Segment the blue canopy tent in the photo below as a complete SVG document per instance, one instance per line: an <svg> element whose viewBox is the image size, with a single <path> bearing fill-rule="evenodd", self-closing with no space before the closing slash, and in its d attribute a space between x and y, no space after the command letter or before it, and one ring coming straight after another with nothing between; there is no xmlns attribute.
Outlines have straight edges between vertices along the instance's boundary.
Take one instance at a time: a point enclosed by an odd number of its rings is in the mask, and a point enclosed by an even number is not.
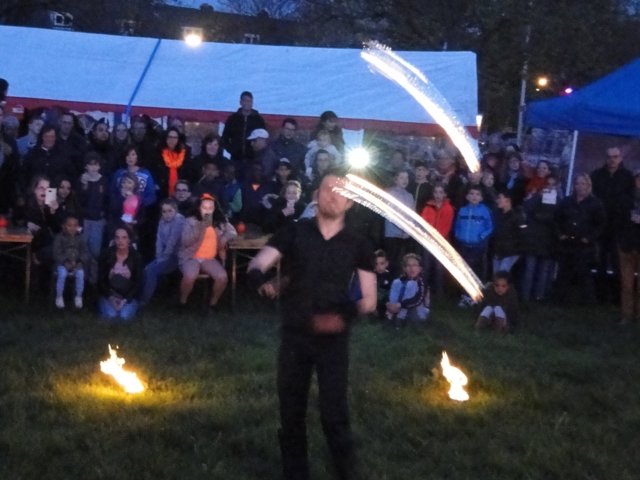
<svg viewBox="0 0 640 480"><path fill-rule="evenodd" d="M525 124L530 127L561 130L574 130L573 145L569 170L569 179L572 176L578 135L579 131L599 134L631 136L640 136L640 59L637 59L595 82L567 96L534 102L527 105L525 113Z"/></svg>
<svg viewBox="0 0 640 480"><path fill-rule="evenodd" d="M595 82L567 96L527 104L525 115L525 123L529 126L552 129L576 130L597 133L633 136L640 136L640 58L626 65Z"/></svg>

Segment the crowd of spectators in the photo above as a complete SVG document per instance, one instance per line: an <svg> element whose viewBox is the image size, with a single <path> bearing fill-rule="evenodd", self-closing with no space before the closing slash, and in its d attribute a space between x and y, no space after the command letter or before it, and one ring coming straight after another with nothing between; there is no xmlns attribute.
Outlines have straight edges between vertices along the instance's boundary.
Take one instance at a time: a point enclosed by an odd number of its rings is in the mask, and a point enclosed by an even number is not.
<svg viewBox="0 0 640 480"><path fill-rule="evenodd" d="M222 137L212 132L203 137L198 154L193 156L182 119L173 118L165 130L145 116L132 117L129 125L97 120L85 132L72 112L52 110L26 118L24 135L19 134L19 120L0 109L0 213L33 233L33 262L43 285L55 278L55 306L65 308L65 281L75 278L74 307L83 308L84 280L94 289L101 314L106 318L132 319L140 307L152 303L159 278L179 271L181 275L177 304L184 307L199 275L205 274L214 279L209 305L214 312L227 284L224 247L236 237L239 223L269 234L293 221L314 215L314 194L324 171L346 163L345 143L337 114L328 110L321 114L308 142L298 142L298 121L285 117L277 136L270 133L249 92L241 92L239 109L227 119ZM543 159L532 166L514 146L484 153L481 172L466 172L454 149L444 146L430 159L407 159L402 149L380 154L367 175L401 202L417 212L457 249L482 281L512 282L522 302L543 302L557 298L587 303L596 299L621 301L621 324L640 320L640 291L635 278L640 268L640 170L633 173L624 166L620 147L608 148L602 168L574 176L572 193L565 197L553 165ZM438 261L401 229L357 205L349 213L349 222L367 234L379 250L377 256L381 317L396 321L414 316L423 322L429 315L429 300L457 290ZM414 298L402 299L411 292L419 292L419 306ZM466 306L470 301L462 295L459 306ZM383 303L390 289L391 302Z"/></svg>

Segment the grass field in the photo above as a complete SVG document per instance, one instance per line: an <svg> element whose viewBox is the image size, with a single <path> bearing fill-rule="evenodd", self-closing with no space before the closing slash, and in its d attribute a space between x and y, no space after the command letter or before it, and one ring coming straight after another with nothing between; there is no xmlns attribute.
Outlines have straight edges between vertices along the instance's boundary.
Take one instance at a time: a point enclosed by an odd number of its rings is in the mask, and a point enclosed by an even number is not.
<svg viewBox="0 0 640 480"><path fill-rule="evenodd" d="M134 325L119 327L101 325L93 313L58 312L39 304L27 309L5 294L0 322L0 479L277 479L280 471L277 441L277 404L274 373L278 318L274 308L248 297L234 316L226 310L214 319L206 319L198 312L175 313L162 304L150 309ZM432 325L423 329L388 330L365 319L353 329L350 405L363 479L637 479L640 475L640 335L636 328L614 328L615 309L538 307L523 312L523 325L515 335L476 334L471 327L472 313L447 306L435 306ZM107 343L120 345L120 353L147 383L148 391L136 396L125 395L99 369L98 362L108 356ZM447 385L437 370L443 348L469 376L471 401L459 405L446 398ZM327 454L312 393L309 417L313 479L328 479Z"/></svg>

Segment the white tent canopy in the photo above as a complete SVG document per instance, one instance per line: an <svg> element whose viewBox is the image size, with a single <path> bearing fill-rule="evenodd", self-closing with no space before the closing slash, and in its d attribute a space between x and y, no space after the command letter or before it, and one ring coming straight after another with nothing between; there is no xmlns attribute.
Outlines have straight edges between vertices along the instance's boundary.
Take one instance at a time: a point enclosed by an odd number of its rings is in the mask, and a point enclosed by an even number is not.
<svg viewBox="0 0 640 480"><path fill-rule="evenodd" d="M275 123L285 116L294 116L302 123L315 121L323 110L334 110L347 128L386 129L399 132L428 134L440 131L434 122L410 96L384 77L370 72L358 49L339 49L236 44L204 43L199 48L190 48L183 41L82 33L18 27L0 26L0 76L10 81L9 106L59 105L78 110L99 110L123 112L133 97L132 113L177 114L189 119L205 121L224 120L229 113L237 109L240 91L249 90L254 94L254 106L270 121ZM477 110L476 54L469 52L397 52L423 72L450 103L462 124L474 130Z"/></svg>

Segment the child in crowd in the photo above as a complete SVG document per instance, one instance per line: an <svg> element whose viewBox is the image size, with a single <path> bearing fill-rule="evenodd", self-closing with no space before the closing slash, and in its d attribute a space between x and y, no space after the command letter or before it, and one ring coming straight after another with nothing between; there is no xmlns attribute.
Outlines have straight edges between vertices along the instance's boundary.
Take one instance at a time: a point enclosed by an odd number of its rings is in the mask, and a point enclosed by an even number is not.
<svg viewBox="0 0 640 480"><path fill-rule="evenodd" d="M404 325L407 321L420 322L425 322L429 314L429 292L425 288L422 276L422 269L420 256L411 252L403 257L403 275L393 281L389 295L389 300L386 306L386 319L397 328Z"/></svg>
<svg viewBox="0 0 640 480"><path fill-rule="evenodd" d="M201 197L195 217L188 218L185 222L181 237L181 246L178 252L179 265L183 275L180 287L179 307L184 307L200 272L212 277L213 283L209 305L211 313L217 311L219 300L227 286L228 279L224 264L224 253L229 242L237 237L237 233L235 229L216 206L215 198L206 193Z"/></svg>
<svg viewBox="0 0 640 480"><path fill-rule="evenodd" d="M421 213L422 218L429 224L434 227L443 238L449 241L450 233L452 228L455 215L455 210L447 198L444 184L438 183L433 187L432 198L426 204ZM439 296L443 293L444 281L444 268L439 260L432 255L428 250L424 249L423 255L424 261L424 277L426 283L433 295Z"/></svg>
<svg viewBox="0 0 640 480"><path fill-rule="evenodd" d="M111 204L110 208L111 214L111 222L113 226L123 221L127 225L136 225L139 211L141 204L141 200L139 194L139 186L137 177L133 174L129 172L125 172L120 178L120 182L117 194L111 197Z"/></svg>
<svg viewBox="0 0 640 480"><path fill-rule="evenodd" d="M266 232L273 232L298 219L306 207L306 203L301 200L302 190L301 183L295 180L290 180L283 187L280 195L271 202L263 228Z"/></svg>
<svg viewBox="0 0 640 480"><path fill-rule="evenodd" d="M466 197L467 204L458 211L454 224L454 236L457 243L459 252L464 259L474 271L477 275L482 276L484 258L486 254L488 241L490 236L493 232L493 222L491 213L484 203L482 203L483 197L480 187L475 186L471 186L468 190Z"/></svg>
<svg viewBox="0 0 640 480"><path fill-rule="evenodd" d="M85 171L80 177L78 192L78 199L83 220L83 233L85 237L90 258L87 267L88 282L93 285L97 284L98 274L97 269L102 247L105 223L105 214L108 201L108 182L105 176L101 174L101 156L95 152L88 152L85 158Z"/></svg>
<svg viewBox="0 0 640 480"><path fill-rule="evenodd" d="M172 198L175 200L178 212L186 218L192 214L195 207L195 200L191 194L191 188L188 180L182 179L176 181L174 193Z"/></svg>
<svg viewBox="0 0 640 480"><path fill-rule="evenodd" d="M79 221L76 215L68 214L62 225L62 231L55 236L53 246L53 258L57 273L56 286L56 293L55 304L57 308L61 309L65 308L64 297L64 289L67 277L71 275L75 276L75 293L74 304L77 309L81 309L83 305L84 275L84 267L88 262L88 251L84 237L80 234Z"/></svg>
<svg viewBox="0 0 640 480"><path fill-rule="evenodd" d="M504 271L509 272L520 257L523 232L526 226L526 217L522 208L518 206L513 207L512 202L512 198L513 192L505 189L500 192L497 197L497 205L498 209L495 215L495 229L493 239L493 272Z"/></svg>
<svg viewBox="0 0 640 480"><path fill-rule="evenodd" d="M495 187L495 176L493 172L489 171L484 171L482 175L481 184L483 191L483 201L489 208L493 212L495 211L498 192Z"/></svg>
<svg viewBox="0 0 640 480"><path fill-rule="evenodd" d="M304 162L305 162L306 175L311 181L313 177L314 161L317 161L316 155L321 149L327 152L333 160L334 164L339 165L342 163L342 157L339 151L331 142L331 136L329 132L325 130L319 130L315 139L308 144L308 150L305 156Z"/></svg>
<svg viewBox="0 0 640 480"><path fill-rule="evenodd" d="M454 235L459 253L469 266L479 277L483 276L489 238L493 231L493 222L491 212L482 202L483 196L479 186L471 186L468 190L466 197L468 203L458 211L454 224ZM469 296L463 295L459 304L460 307L469 306L471 302Z"/></svg>
<svg viewBox="0 0 640 480"><path fill-rule="evenodd" d="M79 216L80 210L72 184L71 178L63 176L57 178L55 183L58 208L55 213L56 221L61 226L68 215L73 215L77 218L82 218Z"/></svg>
<svg viewBox="0 0 640 480"><path fill-rule="evenodd" d="M431 198L433 190L433 185L429 181L429 170L426 163L423 161L416 161L414 167L415 179L411 184L409 190L414 198L415 206L415 210L417 213L421 213L429 199Z"/></svg>
<svg viewBox="0 0 640 480"><path fill-rule="evenodd" d="M243 202L241 185L236 176L236 169L235 164L228 162L223 166L223 203L227 205L227 217L231 220L235 221L242 210L243 206Z"/></svg>
<svg viewBox="0 0 640 480"><path fill-rule="evenodd" d="M409 239L409 235L390 221L385 218L384 225L384 237L383 244L392 268L392 271L397 272L403 256L407 251L410 244ZM386 191L388 193L410 209L414 210L414 200L412 195L407 189L409 182L409 173L405 170L400 170L394 173L393 186Z"/></svg>
<svg viewBox="0 0 640 480"><path fill-rule="evenodd" d="M182 232L185 221L185 217L178 212L178 207L176 201L172 198L167 198L161 202L161 216L157 230L155 259L146 266L144 270L144 280L142 293L140 299L141 306L148 304L152 297L156 289L158 277L172 273L178 269L178 260L177 256L180 245Z"/></svg>
<svg viewBox="0 0 640 480"><path fill-rule="evenodd" d="M111 192L112 196L117 196L121 184L121 180L124 175L128 173L136 177L137 187L140 200L143 207L148 207L155 204L157 200L156 183L149 170L140 165L140 152L137 146L129 146L126 148L125 161L126 167L117 170L112 178Z"/></svg>
<svg viewBox="0 0 640 480"><path fill-rule="evenodd" d="M517 324L517 320L519 308L517 294L511 284L509 272L503 271L499 271L493 274L493 281L487 284L484 289L484 298L480 306L481 311L475 325L477 329L491 327L500 332L506 333Z"/></svg>
<svg viewBox="0 0 640 480"><path fill-rule="evenodd" d="M384 318L386 310L386 305L388 301L391 284L393 280L392 276L389 270L388 271L389 263L386 254L382 249L379 249L374 252L375 260L375 270L377 281L377 313L380 318Z"/></svg>
<svg viewBox="0 0 640 480"><path fill-rule="evenodd" d="M212 160L206 159L202 166L202 175L198 182L193 187L192 192L193 198L199 198L206 193L216 198L220 203L224 203L223 194L224 185L220 175L220 171L217 163Z"/></svg>

